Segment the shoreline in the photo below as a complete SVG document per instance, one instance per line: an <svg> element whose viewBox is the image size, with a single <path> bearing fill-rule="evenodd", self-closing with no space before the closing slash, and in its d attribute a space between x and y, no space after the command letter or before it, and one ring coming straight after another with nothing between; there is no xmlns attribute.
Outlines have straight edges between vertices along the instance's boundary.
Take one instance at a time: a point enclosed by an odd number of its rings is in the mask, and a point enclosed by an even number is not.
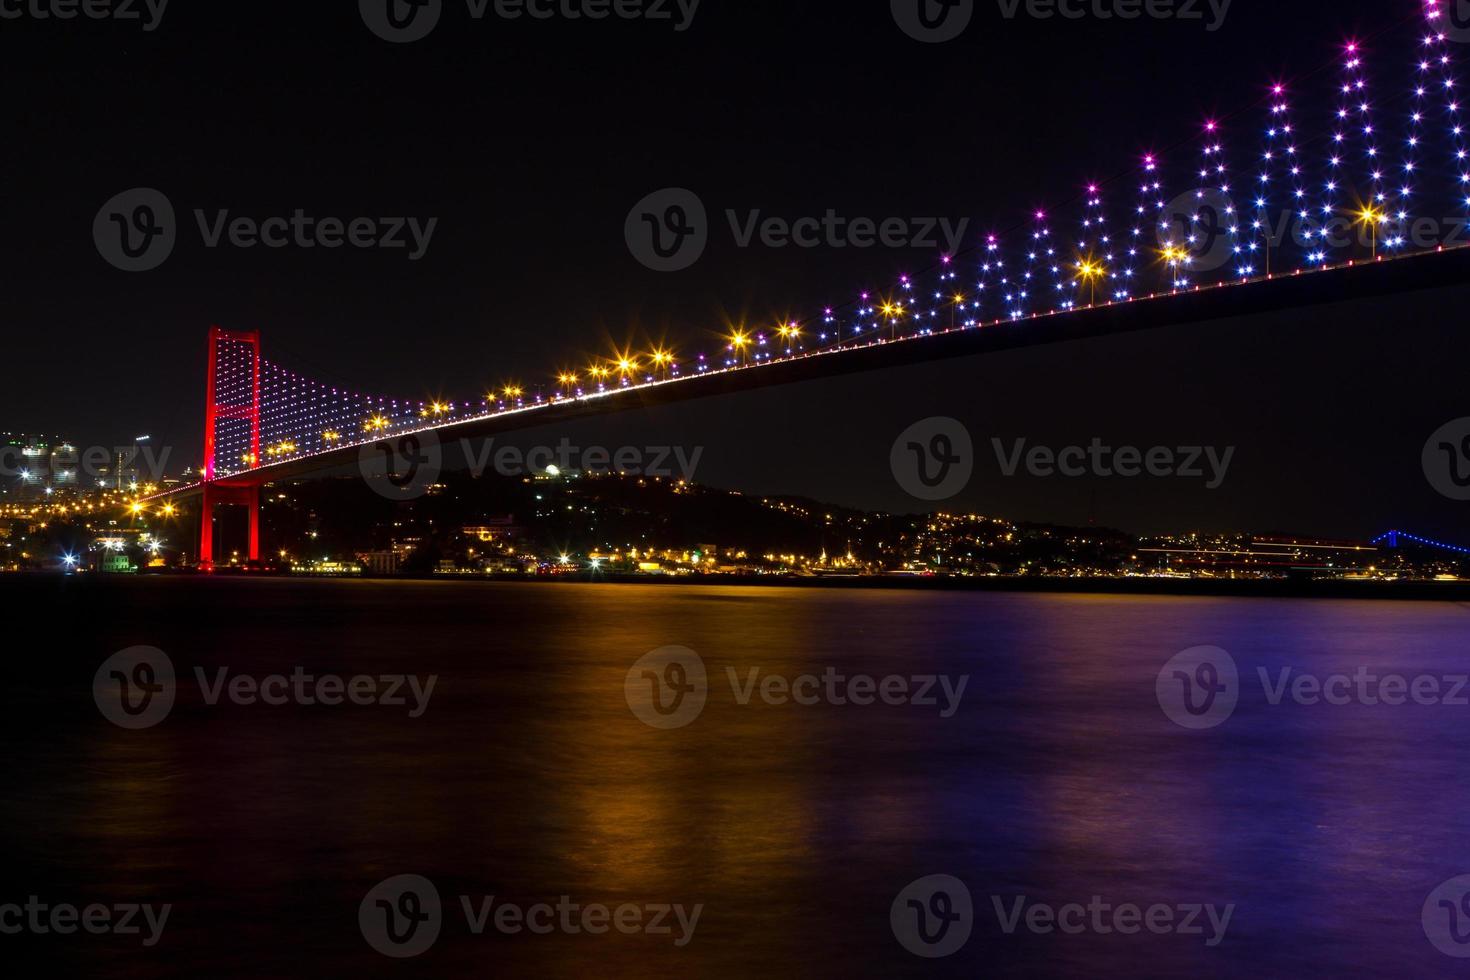
<svg viewBox="0 0 1470 980"><path fill-rule="evenodd" d="M678 586L683 585L728 585L737 587L923 591L955 591L1158 596L1203 596L1256 598L1303 598L1470 602L1470 581L1448 582L1418 581L1390 582L1120 578L1001 578L837 577L720 576L709 578L669 576L610 575L508 576L465 576L470 581L557 583ZM457 580L456 576L418 576L418 580Z"/></svg>
<svg viewBox="0 0 1470 980"><path fill-rule="evenodd" d="M600 574L530 575L298 575L223 571L210 574L166 573L119 575L88 575L75 580L98 584L113 580L134 581L152 578L235 581L324 581L488 583L636 585L661 587L726 586L757 589L768 588L974 592L1140 596L1195 596L1229 598L1287 598L1296 599L1470 602L1470 581L1405 581L1401 582L1219 579L1006 577L988 578L735 576L667 576ZM2 577L20 581L55 580L63 583L67 578L44 572L16 573Z"/></svg>

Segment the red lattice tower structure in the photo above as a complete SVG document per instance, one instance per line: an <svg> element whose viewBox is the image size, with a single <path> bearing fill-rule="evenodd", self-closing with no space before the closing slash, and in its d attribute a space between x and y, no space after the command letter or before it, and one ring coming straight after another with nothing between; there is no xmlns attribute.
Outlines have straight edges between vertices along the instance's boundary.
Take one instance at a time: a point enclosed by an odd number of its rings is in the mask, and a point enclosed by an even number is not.
<svg viewBox="0 0 1470 980"><path fill-rule="evenodd" d="M258 331L230 331L214 325L209 334L199 562L205 569L214 565L214 512L216 505L241 505L248 509L248 560L260 560L259 525L260 484L238 476L259 466L261 455L261 376L260 336ZM217 458L221 450L239 452L239 460Z"/></svg>

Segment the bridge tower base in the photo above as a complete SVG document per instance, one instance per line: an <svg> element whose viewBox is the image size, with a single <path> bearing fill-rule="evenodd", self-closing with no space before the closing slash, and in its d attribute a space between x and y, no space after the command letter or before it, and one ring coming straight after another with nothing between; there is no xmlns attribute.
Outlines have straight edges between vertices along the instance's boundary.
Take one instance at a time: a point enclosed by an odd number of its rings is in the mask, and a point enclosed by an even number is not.
<svg viewBox="0 0 1470 980"><path fill-rule="evenodd" d="M200 520L200 536L199 559L200 567L209 570L216 565L214 525L216 507L220 505L244 506L248 511L248 527L247 560L253 562L260 561L260 486L231 486L208 482L203 485Z"/></svg>

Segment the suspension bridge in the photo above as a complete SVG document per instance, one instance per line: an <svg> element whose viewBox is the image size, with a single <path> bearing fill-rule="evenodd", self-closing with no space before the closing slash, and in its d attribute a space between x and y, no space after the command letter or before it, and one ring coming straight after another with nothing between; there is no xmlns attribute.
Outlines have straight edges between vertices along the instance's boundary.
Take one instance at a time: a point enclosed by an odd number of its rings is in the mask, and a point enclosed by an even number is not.
<svg viewBox="0 0 1470 980"><path fill-rule="evenodd" d="M466 438L749 389L933 360L1455 285L1470 281L1470 241L1460 240L1470 211L1470 169L1456 61L1462 32L1448 20L1444 0L1406 0L1416 13L1367 39L1344 41L1330 62L1289 81L1271 79L1260 98L1235 114L1198 123L1196 135L1163 150L1148 150L1118 177L1084 183L1079 194L1055 208L1035 210L1013 228L990 234L965 253L942 256L929 268L810 315L763 328L732 327L721 350L684 357L670 350L622 351L528 391L516 383L464 401L374 396L301 375L263 356L261 332L211 328L208 338L204 450L198 481L143 498L201 500L199 563L214 563L216 507L236 505L248 510L248 557L260 559L259 500L264 485L351 463L367 449L421 436Z"/></svg>

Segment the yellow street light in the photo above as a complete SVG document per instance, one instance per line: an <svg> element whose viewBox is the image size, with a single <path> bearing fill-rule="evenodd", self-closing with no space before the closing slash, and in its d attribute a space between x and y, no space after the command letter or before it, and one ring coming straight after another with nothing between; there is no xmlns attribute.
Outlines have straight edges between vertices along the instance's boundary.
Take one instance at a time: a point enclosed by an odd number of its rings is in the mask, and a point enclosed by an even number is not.
<svg viewBox="0 0 1470 980"><path fill-rule="evenodd" d="M1357 215L1358 222L1369 227L1371 234L1371 243L1372 255L1376 260L1376 239L1378 226L1387 220L1387 214L1370 206L1360 210Z"/></svg>
<svg viewBox="0 0 1470 980"><path fill-rule="evenodd" d="M951 311L951 330L956 326L957 314L959 310L963 305L966 299L963 294L957 293L952 297L953 305Z"/></svg>
<svg viewBox="0 0 1470 980"><path fill-rule="evenodd" d="M1091 289L1091 305L1095 305L1097 280L1105 275L1105 269L1101 264L1089 259L1085 259L1079 262L1076 267L1078 271L1078 280L1088 282Z"/></svg>
<svg viewBox="0 0 1470 980"><path fill-rule="evenodd" d="M1169 267L1171 275L1170 289L1177 288L1179 267L1188 265L1191 258L1189 250L1181 246L1177 246L1172 243L1166 243L1159 253L1164 263Z"/></svg>
<svg viewBox="0 0 1470 980"><path fill-rule="evenodd" d="M879 309L889 320L890 324L890 334L892 339L896 339L896 326L899 319L901 319L904 313L903 305L900 303L886 303Z"/></svg>
<svg viewBox="0 0 1470 980"><path fill-rule="evenodd" d="M736 330L729 338L730 347L743 359L746 353L746 349L751 343L751 337L742 330Z"/></svg>

